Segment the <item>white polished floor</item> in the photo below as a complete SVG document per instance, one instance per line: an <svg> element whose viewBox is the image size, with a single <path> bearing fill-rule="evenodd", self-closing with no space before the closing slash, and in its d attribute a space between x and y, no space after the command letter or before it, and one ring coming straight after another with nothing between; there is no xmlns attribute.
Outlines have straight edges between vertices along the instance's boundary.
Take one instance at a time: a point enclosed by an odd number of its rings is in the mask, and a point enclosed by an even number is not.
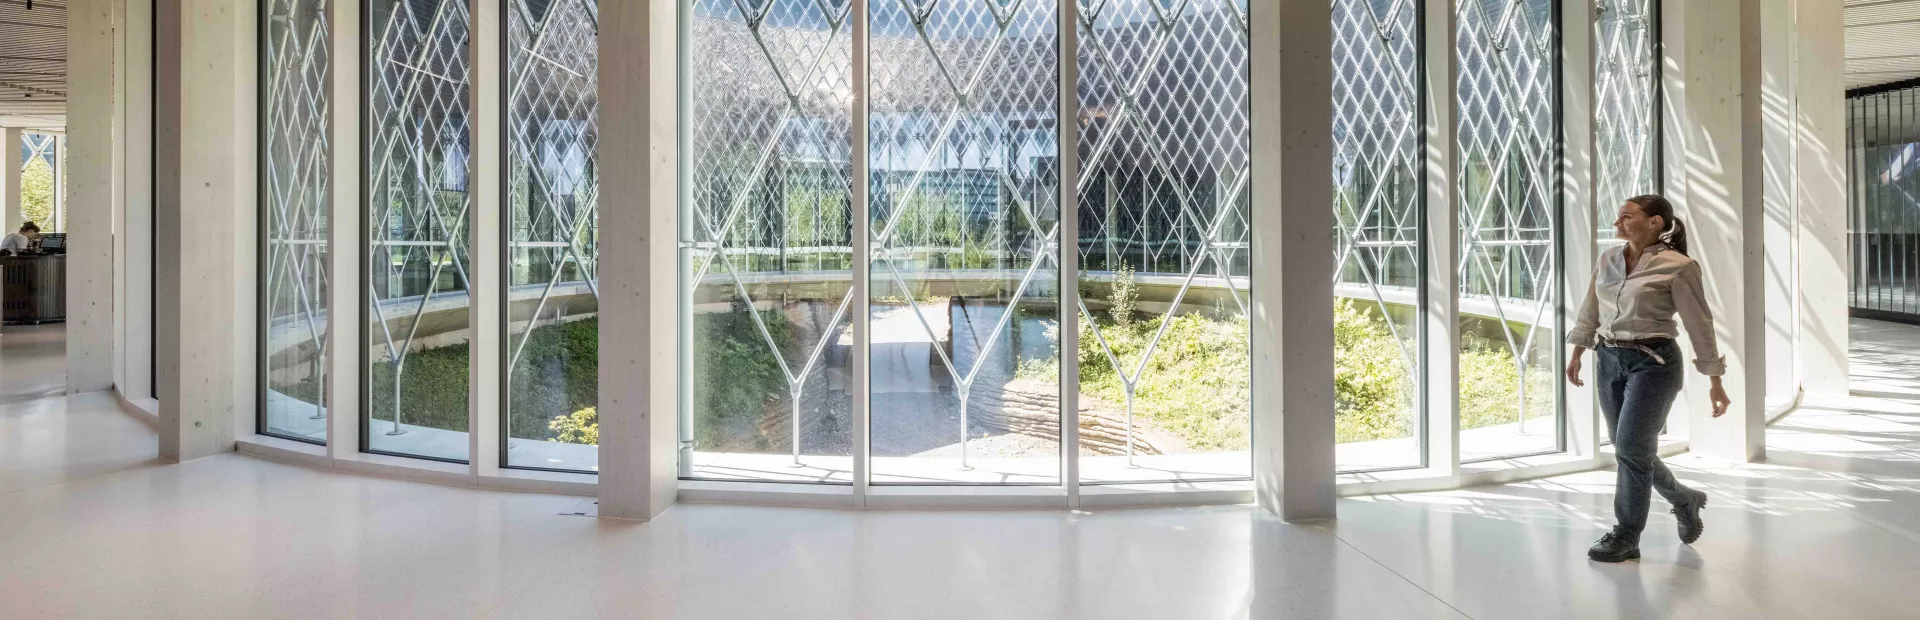
<svg viewBox="0 0 1920 620"><path fill-rule="evenodd" d="M1610 522L1610 471L1461 491L1343 499L1338 522L1286 525L1243 506L1091 512L864 512L700 505L678 505L654 523L634 524L563 515L582 509L583 498L473 490L314 471L231 454L178 465L154 463L151 431L98 398L23 394L0 402L0 618L852 618L1914 618L1920 612L1920 414L1920 328L1856 323L1856 394L1845 401L1812 404L1772 427L1768 464L1712 468L1682 456L1681 477L1713 494L1705 539L1690 549L1673 540L1671 516L1655 514L1642 562L1602 566L1586 561L1583 550ZM0 338L0 386L10 396L14 359L11 334Z"/></svg>
<svg viewBox="0 0 1920 620"><path fill-rule="evenodd" d="M0 326L0 511L12 502L11 492L85 478L153 462L159 453L153 428L119 412L112 397L106 393L65 397L64 324L47 324L34 326ZM7 547L0 547L0 567L6 563ZM7 529L5 520L0 520L0 530Z"/></svg>

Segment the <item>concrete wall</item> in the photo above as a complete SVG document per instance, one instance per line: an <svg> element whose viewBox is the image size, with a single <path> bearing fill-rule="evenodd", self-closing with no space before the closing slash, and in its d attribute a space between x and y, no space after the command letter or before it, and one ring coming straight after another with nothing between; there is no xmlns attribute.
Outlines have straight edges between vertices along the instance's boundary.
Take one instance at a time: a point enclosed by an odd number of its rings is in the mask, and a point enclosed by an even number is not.
<svg viewBox="0 0 1920 620"><path fill-rule="evenodd" d="M6 128L0 140L0 235L9 234L17 229L21 219L22 193L21 189L23 161L21 155L21 149L24 132L19 128Z"/></svg>

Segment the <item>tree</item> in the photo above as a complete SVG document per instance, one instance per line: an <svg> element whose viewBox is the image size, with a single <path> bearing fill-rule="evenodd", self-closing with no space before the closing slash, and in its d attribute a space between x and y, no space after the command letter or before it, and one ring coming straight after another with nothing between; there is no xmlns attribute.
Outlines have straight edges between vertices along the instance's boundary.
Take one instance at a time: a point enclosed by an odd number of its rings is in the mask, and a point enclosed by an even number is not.
<svg viewBox="0 0 1920 620"><path fill-rule="evenodd" d="M51 231L55 229L51 219L55 202L55 183L54 172L50 164L43 158L34 158L27 163L23 169L21 177L21 200L20 211L25 220L39 223L43 229Z"/></svg>

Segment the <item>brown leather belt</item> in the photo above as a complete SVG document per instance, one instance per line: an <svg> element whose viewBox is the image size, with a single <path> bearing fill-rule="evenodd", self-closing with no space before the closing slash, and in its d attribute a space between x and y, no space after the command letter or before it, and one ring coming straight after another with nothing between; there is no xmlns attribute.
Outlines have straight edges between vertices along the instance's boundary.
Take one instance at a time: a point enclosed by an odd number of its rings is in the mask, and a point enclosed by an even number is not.
<svg viewBox="0 0 1920 620"><path fill-rule="evenodd" d="M1675 342L1670 338L1656 338L1637 340L1615 340L1604 338L1597 338L1599 345L1607 347L1636 350L1648 355L1657 363L1664 366L1666 362L1663 357L1653 350Z"/></svg>

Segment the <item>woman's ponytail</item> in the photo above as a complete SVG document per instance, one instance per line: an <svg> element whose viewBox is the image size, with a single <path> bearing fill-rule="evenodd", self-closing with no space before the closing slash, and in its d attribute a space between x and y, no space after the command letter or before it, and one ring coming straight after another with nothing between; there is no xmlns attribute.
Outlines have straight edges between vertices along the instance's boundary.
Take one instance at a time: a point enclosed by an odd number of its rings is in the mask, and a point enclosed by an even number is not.
<svg viewBox="0 0 1920 620"><path fill-rule="evenodd" d="M1688 254L1688 244L1685 224L1678 218L1672 217L1667 231L1661 235L1662 241L1671 249L1683 255Z"/></svg>
<svg viewBox="0 0 1920 620"><path fill-rule="evenodd" d="M1666 225L1658 238L1671 249L1684 255L1688 253L1686 226L1674 213L1673 205L1665 198L1656 194L1647 194L1629 198L1628 201L1638 206L1646 217L1661 217Z"/></svg>

